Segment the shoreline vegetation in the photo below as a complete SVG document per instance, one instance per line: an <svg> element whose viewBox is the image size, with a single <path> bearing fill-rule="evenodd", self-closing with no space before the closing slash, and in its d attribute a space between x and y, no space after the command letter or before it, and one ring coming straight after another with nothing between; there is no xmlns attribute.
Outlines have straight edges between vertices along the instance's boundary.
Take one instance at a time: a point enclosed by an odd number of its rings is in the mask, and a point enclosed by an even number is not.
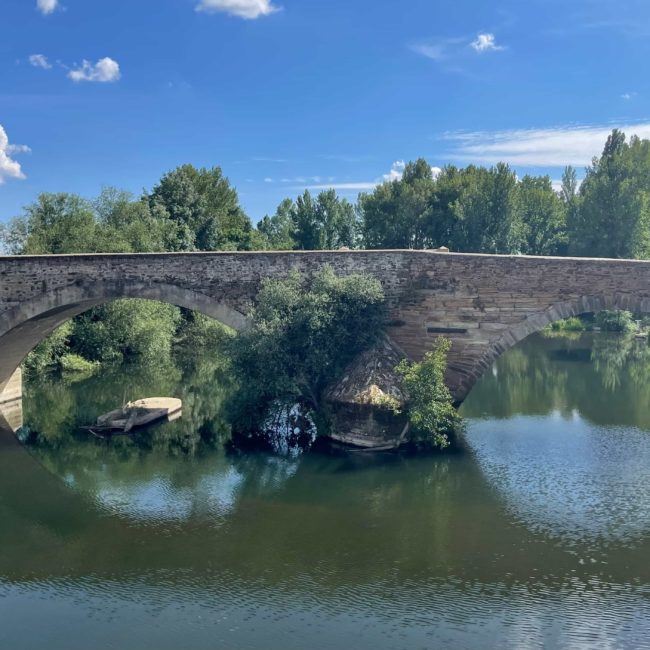
<svg viewBox="0 0 650 650"><path fill-rule="evenodd" d="M567 166L558 192L548 176L518 176L508 165L455 167L451 164L435 174L423 158L406 164L402 176L380 184L353 203L329 190L283 200L273 214L265 216L255 227L240 205L237 193L219 167L198 169L188 163L163 175L154 188L138 197L114 188L105 188L94 201L66 193L43 193L19 215L0 227L0 249L9 255L223 250L284 250L405 248L424 249L444 246L458 252L593 256L646 259L650 257L650 142L614 130L580 184L576 170ZM251 415L260 420L260 409L278 400L296 399L312 409L319 409L323 390L352 358L381 336L381 286L371 277L340 278L326 271L306 287L305 280L291 276L281 283L265 283L255 312L252 333L236 336L205 316L170 305L144 300L119 300L95 307L65 324L32 351L23 365L28 379L53 368L82 377L96 372L100 365L168 359L184 345L207 350L226 346L241 389L232 409L238 429L251 430ZM409 410L412 427L429 431L429 441L442 448L448 444L450 431L460 424L444 390L445 340L419 364L401 364L398 371L411 396L399 407ZM568 335L591 329L647 334L650 321L624 312L604 312L591 318L574 318L552 324L543 335ZM392 402L383 406L398 411Z"/></svg>
<svg viewBox="0 0 650 650"><path fill-rule="evenodd" d="M542 335L547 337L558 336L567 336L578 335L584 332L604 332L624 334L633 334L640 337L647 337L650 333L650 316L642 314L636 314L623 310L604 310L594 314L590 313L553 322L542 330Z"/></svg>

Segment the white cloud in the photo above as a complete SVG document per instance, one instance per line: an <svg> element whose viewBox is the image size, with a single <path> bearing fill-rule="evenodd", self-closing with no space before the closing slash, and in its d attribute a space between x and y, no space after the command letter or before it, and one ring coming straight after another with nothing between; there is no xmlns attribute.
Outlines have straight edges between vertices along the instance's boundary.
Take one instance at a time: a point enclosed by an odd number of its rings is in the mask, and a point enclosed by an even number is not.
<svg viewBox="0 0 650 650"><path fill-rule="evenodd" d="M274 182L272 178L269 177L265 177L267 178L264 178L264 182L267 183L272 183Z"/></svg>
<svg viewBox="0 0 650 650"><path fill-rule="evenodd" d="M388 181L399 180L402 178L403 174L406 164L403 160L399 160L394 162L389 172L383 175L383 181Z"/></svg>
<svg viewBox="0 0 650 650"><path fill-rule="evenodd" d="M642 138L650 138L650 122L633 124L612 124L604 126L573 126L488 132L462 132L446 134L444 139L455 144L455 148L446 156L451 159L468 163L487 164L494 164L501 161L525 167L544 167L585 166L591 163L593 157L601 153L606 139L615 127L629 135L637 135Z"/></svg>
<svg viewBox="0 0 650 650"><path fill-rule="evenodd" d="M340 191L344 191L348 190L352 191L373 190L378 184L378 182L351 182L349 183L340 183L318 184L307 186L307 189L314 190L325 190L332 189Z"/></svg>
<svg viewBox="0 0 650 650"><path fill-rule="evenodd" d="M373 181L368 181L341 183L319 184L309 185L307 189L315 190L332 189L344 191L347 190L355 190L359 191L372 190L379 185L385 182L389 182L401 180L403 176L406 164L403 160L397 160L392 165L390 170L379 178ZM443 171L438 167L430 167L434 178Z"/></svg>
<svg viewBox="0 0 650 650"><path fill-rule="evenodd" d="M461 47L467 44L466 38L452 38L450 39L444 39L411 45L410 48L413 51L437 62L446 61Z"/></svg>
<svg viewBox="0 0 650 650"><path fill-rule="evenodd" d="M491 51L498 51L505 49L501 46L497 45L494 34L490 33L479 33L474 41L470 45L475 51L481 53Z"/></svg>
<svg viewBox="0 0 650 650"><path fill-rule="evenodd" d="M58 0L37 0L37 9L44 15L48 15L52 13L57 9L59 5Z"/></svg>
<svg viewBox="0 0 650 650"><path fill-rule="evenodd" d="M631 100L633 98L638 94L635 92L629 93L629 92L621 95L621 98L627 101Z"/></svg>
<svg viewBox="0 0 650 650"><path fill-rule="evenodd" d="M504 46L498 45L494 34L490 33L479 33L474 40L464 37L441 39L414 44L409 46L411 50L419 54L439 63L448 62L451 60L466 60L473 55L471 50L480 54L492 51L500 51L506 49Z"/></svg>
<svg viewBox="0 0 650 650"><path fill-rule="evenodd" d="M272 4L272 0L200 0L195 10L209 13L222 12L246 19L254 19L274 13L280 10L280 8Z"/></svg>
<svg viewBox="0 0 650 650"><path fill-rule="evenodd" d="M313 176L309 177L301 176L296 177L284 177L280 179L280 183L286 183L303 184L311 182L318 184L322 183L324 180L324 178L320 176ZM330 176L326 178L330 182L334 181L336 177Z"/></svg>
<svg viewBox="0 0 650 650"><path fill-rule="evenodd" d="M86 60L83 61L81 67L72 70L68 73L68 77L76 82L86 81L93 82L114 82L120 79L121 74L119 64L108 56L99 60L94 64Z"/></svg>
<svg viewBox="0 0 650 650"><path fill-rule="evenodd" d="M2 125L0 125L0 186L9 178L24 179L25 177L18 162L12 159L11 156L17 153L27 153L31 150L26 145L10 145L8 137Z"/></svg>
<svg viewBox="0 0 650 650"><path fill-rule="evenodd" d="M52 67L48 60L46 56L41 54L34 54L29 57L29 62L32 66L44 69L51 69Z"/></svg>

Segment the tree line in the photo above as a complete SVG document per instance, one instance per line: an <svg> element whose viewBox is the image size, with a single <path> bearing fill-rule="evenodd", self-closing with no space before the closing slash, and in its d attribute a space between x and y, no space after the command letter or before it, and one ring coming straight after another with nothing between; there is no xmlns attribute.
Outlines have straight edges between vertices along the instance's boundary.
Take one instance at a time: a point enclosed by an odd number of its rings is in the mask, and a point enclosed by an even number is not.
<svg viewBox="0 0 650 650"><path fill-rule="evenodd" d="M164 175L152 190L137 197L113 188L105 189L95 201L64 193L44 193L19 216L0 226L0 244L10 254L232 250L304 250L348 248L398 248L425 249L445 246L457 252L645 258L650 254L650 141L614 130L608 138L600 157L594 158L580 184L575 168L565 168L560 186L555 188L550 176L525 175L521 178L504 162L489 168L473 165L462 168L450 165L435 174L423 158L407 164L401 178L379 184L372 192L360 194L355 204L338 196L333 189L314 195L307 190L295 199L287 198L255 227L239 203L238 195L220 168L198 169L188 163Z"/></svg>
<svg viewBox="0 0 650 650"><path fill-rule="evenodd" d="M342 246L357 248L396 248L423 249L446 246L453 251L509 254L562 255L626 258L646 258L650 253L650 141L633 136L628 142L622 131L614 130L607 140L601 156L593 159L581 184L574 168L566 167L559 187L555 188L550 176L519 176L504 162L489 168L472 165L462 168L450 165L435 175L423 158L407 164L401 179L380 184L370 193L361 194L355 206L336 197L333 191L324 192L313 198L308 191L295 201L286 198L273 215L265 217L257 227L268 247L282 249L336 248Z"/></svg>

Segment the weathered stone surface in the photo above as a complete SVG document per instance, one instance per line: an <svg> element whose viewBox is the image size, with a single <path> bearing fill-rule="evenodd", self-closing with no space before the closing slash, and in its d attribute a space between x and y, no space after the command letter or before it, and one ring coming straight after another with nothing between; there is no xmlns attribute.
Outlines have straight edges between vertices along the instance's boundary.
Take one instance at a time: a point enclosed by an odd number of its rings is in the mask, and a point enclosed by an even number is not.
<svg viewBox="0 0 650 650"><path fill-rule="evenodd" d="M0 441L4 432L15 432L23 426L23 405L22 398L20 397L17 399L0 404Z"/></svg>
<svg viewBox="0 0 650 650"><path fill-rule="evenodd" d="M9 402L13 402L22 398L22 373L21 368L17 368L16 370L6 383L4 389L0 394L0 406Z"/></svg>
<svg viewBox="0 0 650 650"><path fill-rule="evenodd" d="M459 254L429 251L319 251L315 252L207 253L17 257L0 257L0 394L28 351L60 324L93 306L121 297L151 298L198 310L237 328L245 326L247 309L254 299L263 277L284 277L293 269L309 275L329 265L342 274L362 271L374 274L382 283L389 301L390 317L389 337L409 356L419 360L443 331L453 341L447 378L455 399L462 401L478 377L498 355L528 335L555 320L605 308L621 308L644 312L650 312L650 262L624 260Z"/></svg>
<svg viewBox="0 0 650 650"><path fill-rule="evenodd" d="M347 367L341 379L332 385L325 391L324 399L329 402L353 404L369 404L373 401L372 396L381 394L389 397L401 404L405 397L394 369L405 356L387 337L373 348L364 352Z"/></svg>
<svg viewBox="0 0 650 650"><path fill-rule="evenodd" d="M324 397L330 417L331 437L336 441L366 448L391 448L399 446L404 440L406 432L406 417L393 411L390 406L401 407L406 399L398 377L394 369L406 355L386 337L378 345L364 352L347 367L341 379L330 386L325 392Z"/></svg>

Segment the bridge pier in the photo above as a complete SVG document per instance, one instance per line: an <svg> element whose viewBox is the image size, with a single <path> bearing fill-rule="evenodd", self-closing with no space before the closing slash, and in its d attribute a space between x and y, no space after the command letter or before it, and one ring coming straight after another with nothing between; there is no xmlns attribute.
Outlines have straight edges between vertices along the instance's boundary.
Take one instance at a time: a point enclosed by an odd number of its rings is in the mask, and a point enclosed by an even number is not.
<svg viewBox="0 0 650 650"><path fill-rule="evenodd" d="M17 431L23 424L22 393L22 372L19 367L13 374L0 393L0 430L7 429L13 432Z"/></svg>
<svg viewBox="0 0 650 650"><path fill-rule="evenodd" d="M333 383L325 392L326 405L331 425L330 438L337 442L367 449L395 449L404 442L408 433L408 419L404 413L395 413L391 406L402 407L405 401L400 380L394 369L406 355L387 337L376 346L362 353L346 369L341 379Z"/></svg>

